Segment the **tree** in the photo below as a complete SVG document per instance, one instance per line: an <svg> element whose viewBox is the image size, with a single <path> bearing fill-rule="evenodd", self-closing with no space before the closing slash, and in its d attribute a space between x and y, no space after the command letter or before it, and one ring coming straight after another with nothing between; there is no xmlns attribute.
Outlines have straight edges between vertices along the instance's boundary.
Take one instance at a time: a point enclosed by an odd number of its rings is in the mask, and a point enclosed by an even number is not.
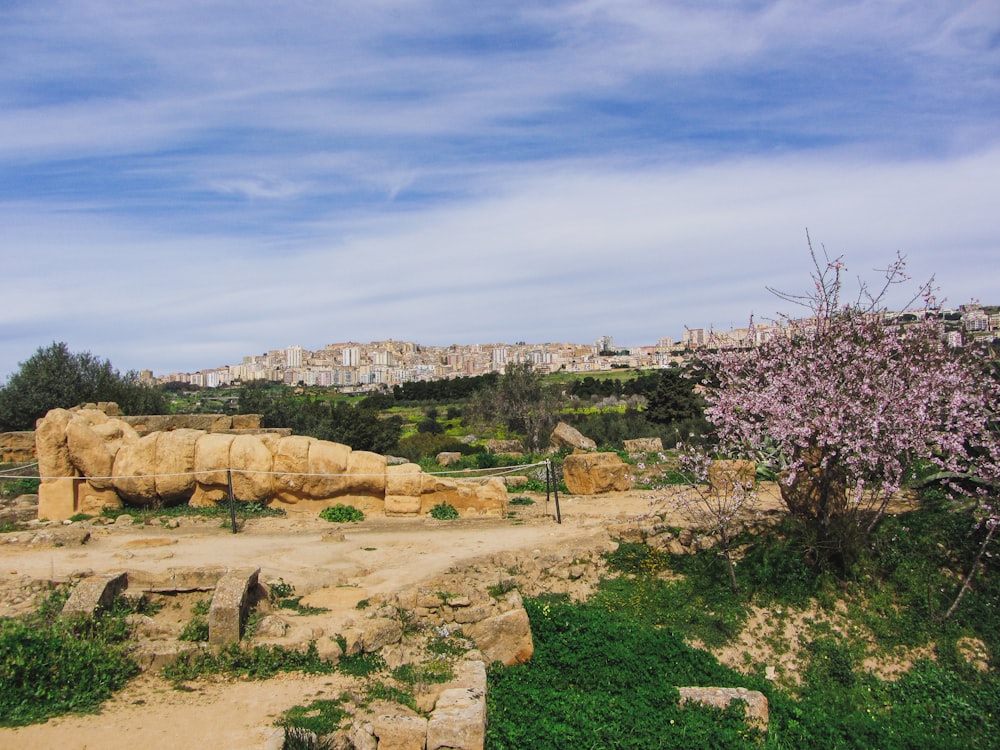
<svg viewBox="0 0 1000 750"><path fill-rule="evenodd" d="M559 398L554 388L545 386L540 375L535 371L530 363L509 363L495 384L484 387L476 393L470 408L473 418L483 423L500 422L508 429L524 435L532 449L537 451L541 446L543 437L556 425Z"/></svg>
<svg viewBox="0 0 1000 750"><path fill-rule="evenodd" d="M782 497L790 512L816 533L817 554L847 567L909 474L919 464L933 465L952 475L990 475L989 423L999 404L997 384L984 374L982 364L965 351L947 347L931 311L935 302L929 282L912 300L923 299L924 311L913 324L903 325L890 316L883 303L891 287L909 280L901 256L884 271L884 283L874 292L862 282L856 300L842 303L844 265L840 258L819 260L811 245L814 291L805 295L776 294L807 308L805 318L784 317L766 342L752 349L722 349L705 355L707 418L714 426L722 448L731 454L766 460L779 472Z"/></svg>
<svg viewBox="0 0 1000 750"><path fill-rule="evenodd" d="M0 390L0 430L31 430L38 419L54 408L70 408L81 404L105 401L118 403L124 414L158 414L166 411L166 399L163 391L139 382L137 373L130 371L123 375L113 368L109 360L101 360L88 352L73 354L65 343L60 342L39 348L32 357L25 361Z"/></svg>

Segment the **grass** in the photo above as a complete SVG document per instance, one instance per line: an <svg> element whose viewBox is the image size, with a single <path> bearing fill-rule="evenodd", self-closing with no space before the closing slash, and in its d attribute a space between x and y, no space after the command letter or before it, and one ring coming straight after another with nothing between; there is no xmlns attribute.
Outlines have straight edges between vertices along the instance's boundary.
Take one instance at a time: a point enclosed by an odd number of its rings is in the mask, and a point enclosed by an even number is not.
<svg viewBox="0 0 1000 750"><path fill-rule="evenodd" d="M114 519L121 515L132 516L134 523L140 524L150 519L164 519L184 517L199 517L228 520L230 516L229 503L225 501L212 506L196 507L185 504L156 508L138 508L130 507L117 509L105 508L101 513L102 517ZM235 516L242 520L265 517L282 517L286 515L283 509L271 507L257 502L235 502Z"/></svg>
<svg viewBox="0 0 1000 750"><path fill-rule="evenodd" d="M62 618L59 613L69 591L61 589L52 592L35 613L24 618L0 619L0 710L0 726L22 726L67 713L93 712L139 671L129 657L127 648L128 634L125 617L130 611L120 599L109 612L95 618Z"/></svg>
<svg viewBox="0 0 1000 750"><path fill-rule="evenodd" d="M971 636L982 641L991 655L999 654L1000 563L995 557L985 562L968 597L951 620L941 619L979 542L969 515L946 505L929 506L883 522L857 567L838 579L805 563L809 540L787 524L757 536L738 539L744 553L737 566L741 593L735 597L728 589L724 562L714 551L672 557L640 545L623 544L606 557L610 574L589 602L574 605L549 597L526 600L535 641L535 654L528 665L489 671L487 749L522 747L654 748L993 748L1000 728L1000 682L996 668L981 673L959 656L958 639ZM794 644L770 635L775 655L794 646L802 680L786 687L763 679L764 667L747 654L738 670L721 665L708 651L690 647L695 642L715 649L732 643L745 624L749 606L763 607L778 624L808 606L819 613L798 632ZM770 728L765 737L734 713L679 710L672 688L678 685L739 686L762 691L770 702ZM883 680L863 667L866 659L892 660L899 648L921 648L935 657L915 660L896 681Z"/></svg>
<svg viewBox="0 0 1000 750"><path fill-rule="evenodd" d="M322 519L335 523L349 523L364 521L364 513L359 509L351 505L347 505L339 503L333 506L325 508L319 514Z"/></svg>

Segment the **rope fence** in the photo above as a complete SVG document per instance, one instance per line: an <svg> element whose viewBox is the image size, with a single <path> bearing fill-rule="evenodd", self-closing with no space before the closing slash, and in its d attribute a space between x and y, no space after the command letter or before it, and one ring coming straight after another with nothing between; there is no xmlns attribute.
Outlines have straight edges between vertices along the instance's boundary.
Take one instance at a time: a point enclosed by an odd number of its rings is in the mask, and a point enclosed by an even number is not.
<svg viewBox="0 0 1000 750"><path fill-rule="evenodd" d="M237 532L235 509L235 497L233 489L233 475L275 476L309 478L346 478L387 477L392 476L388 472L374 473L319 473L284 471L267 471L226 467L187 472L100 476L37 476L11 473L38 467L38 462L0 471L0 481L30 478L46 481L71 480L84 481L111 481L185 477L218 476L225 472L233 534ZM466 478L470 480L509 476L545 467L546 509L554 492L557 523L561 524L561 515L559 499L557 469L549 459L542 462L480 469L465 469L435 472L419 472L431 476L445 476L459 479ZM413 475L401 474L396 476L405 477ZM223 484L220 480L211 484Z"/></svg>

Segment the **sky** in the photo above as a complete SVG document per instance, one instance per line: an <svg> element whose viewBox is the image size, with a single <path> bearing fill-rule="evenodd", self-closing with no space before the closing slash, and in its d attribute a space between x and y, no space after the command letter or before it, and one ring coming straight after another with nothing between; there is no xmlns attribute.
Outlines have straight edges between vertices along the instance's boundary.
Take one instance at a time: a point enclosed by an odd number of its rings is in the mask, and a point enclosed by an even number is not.
<svg viewBox="0 0 1000 750"><path fill-rule="evenodd" d="M392 339L439 345L526 341L590 343L608 334L623 348L682 338L685 328L729 329L788 310L769 288L797 294L810 290L810 246L844 260L851 278L872 279L901 253L914 282L895 303L932 276L945 304L1000 304L1000 7L996 0L537 0L482 3L465 0L118 0L0 0L0 381L52 341L110 360L119 371L150 369L159 375L220 367L272 349Z"/></svg>

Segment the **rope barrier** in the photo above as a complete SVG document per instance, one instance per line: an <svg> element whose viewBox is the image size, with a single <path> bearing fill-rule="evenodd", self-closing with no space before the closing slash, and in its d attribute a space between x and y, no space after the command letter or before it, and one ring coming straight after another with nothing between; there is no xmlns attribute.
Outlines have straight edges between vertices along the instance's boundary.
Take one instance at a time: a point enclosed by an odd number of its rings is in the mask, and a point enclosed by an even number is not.
<svg viewBox="0 0 1000 750"><path fill-rule="evenodd" d="M68 479L110 481L140 479L148 479L216 474L227 472L234 474L331 478L345 477L352 478L399 476L409 476L405 474L392 475L387 472L381 473L315 473L284 471L269 471L221 467L216 469L209 469L187 472L101 476L45 476L31 477L44 481L51 481ZM493 472L493 474L477 476L469 476L470 479L485 478L510 474L529 469L547 466L545 461L533 464L498 467L487 469L458 470L442 472L420 472L432 476L455 475L467 475L471 472Z"/></svg>

